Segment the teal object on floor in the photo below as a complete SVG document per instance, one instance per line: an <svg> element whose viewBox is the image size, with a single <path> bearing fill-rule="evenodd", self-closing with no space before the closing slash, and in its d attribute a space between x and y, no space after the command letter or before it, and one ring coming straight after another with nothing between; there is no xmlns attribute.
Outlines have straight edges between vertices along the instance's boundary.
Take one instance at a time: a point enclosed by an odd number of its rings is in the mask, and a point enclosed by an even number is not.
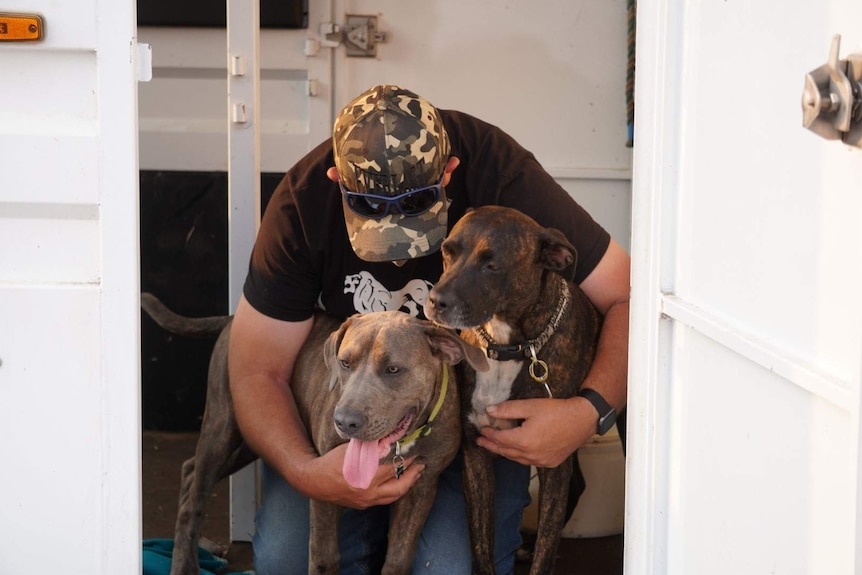
<svg viewBox="0 0 862 575"><path fill-rule="evenodd" d="M143 541L143 575L170 575L171 560L174 543L171 539L148 539ZM227 561L214 555L203 548L199 548L199 562L201 570L201 575L214 575L220 570L227 566ZM233 573L225 575L253 575L253 571L243 573Z"/></svg>

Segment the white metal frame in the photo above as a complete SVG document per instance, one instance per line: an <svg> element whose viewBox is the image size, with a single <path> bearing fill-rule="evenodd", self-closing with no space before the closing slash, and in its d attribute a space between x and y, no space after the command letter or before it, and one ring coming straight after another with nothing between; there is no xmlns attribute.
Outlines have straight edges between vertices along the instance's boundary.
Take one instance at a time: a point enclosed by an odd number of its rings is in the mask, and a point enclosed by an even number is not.
<svg viewBox="0 0 862 575"><path fill-rule="evenodd" d="M104 519L102 551L104 556L102 573L131 573L141 571L141 495L140 486L141 464L139 272L139 228L137 124L137 67L138 47L135 42L136 16L135 1L118 1L98 4L100 24L98 28L98 78L112 78L109 87L101 87L99 102L100 134L99 168L101 248L102 259L100 288L101 339L100 346L104 428L101 433L104 457L103 506Z"/></svg>
<svg viewBox="0 0 862 575"><path fill-rule="evenodd" d="M663 127L677 125L669 119L678 112L673 91L665 89L679 73L680 53L667 43L679 38L678 22L671 20L675 12L666 0L658 0L650 6L640 1L638 8L636 95L637 120L635 130L636 149L633 160L632 213L638 216L632 220L632 278L627 435L625 562L627 575L661 574L666 570L667 517L661 513L668 499L668 486L659 479L667 463L668 438L662 422L669 412L668 397L658 388L669 362L660 354L669 347L661 343L670 339L672 324L663 320L661 295L672 288L673 270L668 268L662 252L674 248L665 241L668 229L674 222L672 201L677 183L666 179L677 167L667 163L677 159L677 134L666 131Z"/></svg>
<svg viewBox="0 0 862 575"><path fill-rule="evenodd" d="M228 92L227 96L228 146L228 264L229 308L232 314L242 293L242 287L260 219L260 49L259 0L227 0L227 56ZM254 518L257 502L257 473L253 464L230 476L230 536L233 541L250 541L254 532Z"/></svg>

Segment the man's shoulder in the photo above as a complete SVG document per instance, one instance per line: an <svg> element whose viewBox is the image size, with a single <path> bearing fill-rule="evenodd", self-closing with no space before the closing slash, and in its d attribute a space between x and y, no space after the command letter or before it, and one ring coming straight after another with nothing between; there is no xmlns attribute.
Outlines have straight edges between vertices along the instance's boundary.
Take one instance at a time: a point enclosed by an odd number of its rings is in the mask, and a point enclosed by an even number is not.
<svg viewBox="0 0 862 575"><path fill-rule="evenodd" d="M331 139L326 139L311 150L296 163L288 172L298 177L306 177L311 173L324 172L330 167L334 166L333 151Z"/></svg>
<svg viewBox="0 0 862 575"><path fill-rule="evenodd" d="M453 128L459 130L477 130L481 131L488 130L500 130L497 127L479 118L468 113L456 110L446 109L440 109L439 111L447 129L451 131Z"/></svg>

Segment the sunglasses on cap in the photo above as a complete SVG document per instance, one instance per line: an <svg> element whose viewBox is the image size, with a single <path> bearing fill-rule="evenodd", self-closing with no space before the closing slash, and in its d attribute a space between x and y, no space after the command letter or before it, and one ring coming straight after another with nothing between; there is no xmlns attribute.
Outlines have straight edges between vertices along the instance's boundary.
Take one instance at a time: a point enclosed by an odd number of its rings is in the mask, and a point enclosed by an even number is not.
<svg viewBox="0 0 862 575"><path fill-rule="evenodd" d="M359 216L377 220L381 219L391 212L393 208L403 215L408 217L420 215L430 210L439 200L442 194L444 173L436 184L414 189L392 197L349 191L339 179L339 186L346 200L348 207Z"/></svg>

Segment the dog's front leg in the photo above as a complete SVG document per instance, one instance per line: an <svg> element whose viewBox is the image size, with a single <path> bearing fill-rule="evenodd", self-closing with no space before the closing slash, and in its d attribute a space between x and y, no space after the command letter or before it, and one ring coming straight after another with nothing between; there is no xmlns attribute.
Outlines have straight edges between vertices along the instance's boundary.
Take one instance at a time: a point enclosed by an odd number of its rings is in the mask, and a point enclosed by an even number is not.
<svg viewBox="0 0 862 575"><path fill-rule="evenodd" d="M340 508L334 504L310 499L310 508L309 562L308 567L309 575L323 575L327 574L338 575L340 559L338 544L338 526L340 518Z"/></svg>
<svg viewBox="0 0 862 575"><path fill-rule="evenodd" d="M412 564L420 535L434 502L437 490L437 480L436 475L428 480L425 475L403 496L392 504L389 534L389 543L385 562L382 571L382 575L407 575L411 572Z"/></svg>
<svg viewBox="0 0 862 575"><path fill-rule="evenodd" d="M473 558L473 573L477 575L494 575L494 508L495 482L493 468L493 455L475 444L475 437L468 436L463 448L464 466L463 474L464 492L470 529Z"/></svg>
<svg viewBox="0 0 862 575"><path fill-rule="evenodd" d="M530 575L548 575L553 573L556 559L556 553L564 524L566 503L569 484L572 473L572 455L556 468L538 468L539 486L539 501L537 535Z"/></svg>

